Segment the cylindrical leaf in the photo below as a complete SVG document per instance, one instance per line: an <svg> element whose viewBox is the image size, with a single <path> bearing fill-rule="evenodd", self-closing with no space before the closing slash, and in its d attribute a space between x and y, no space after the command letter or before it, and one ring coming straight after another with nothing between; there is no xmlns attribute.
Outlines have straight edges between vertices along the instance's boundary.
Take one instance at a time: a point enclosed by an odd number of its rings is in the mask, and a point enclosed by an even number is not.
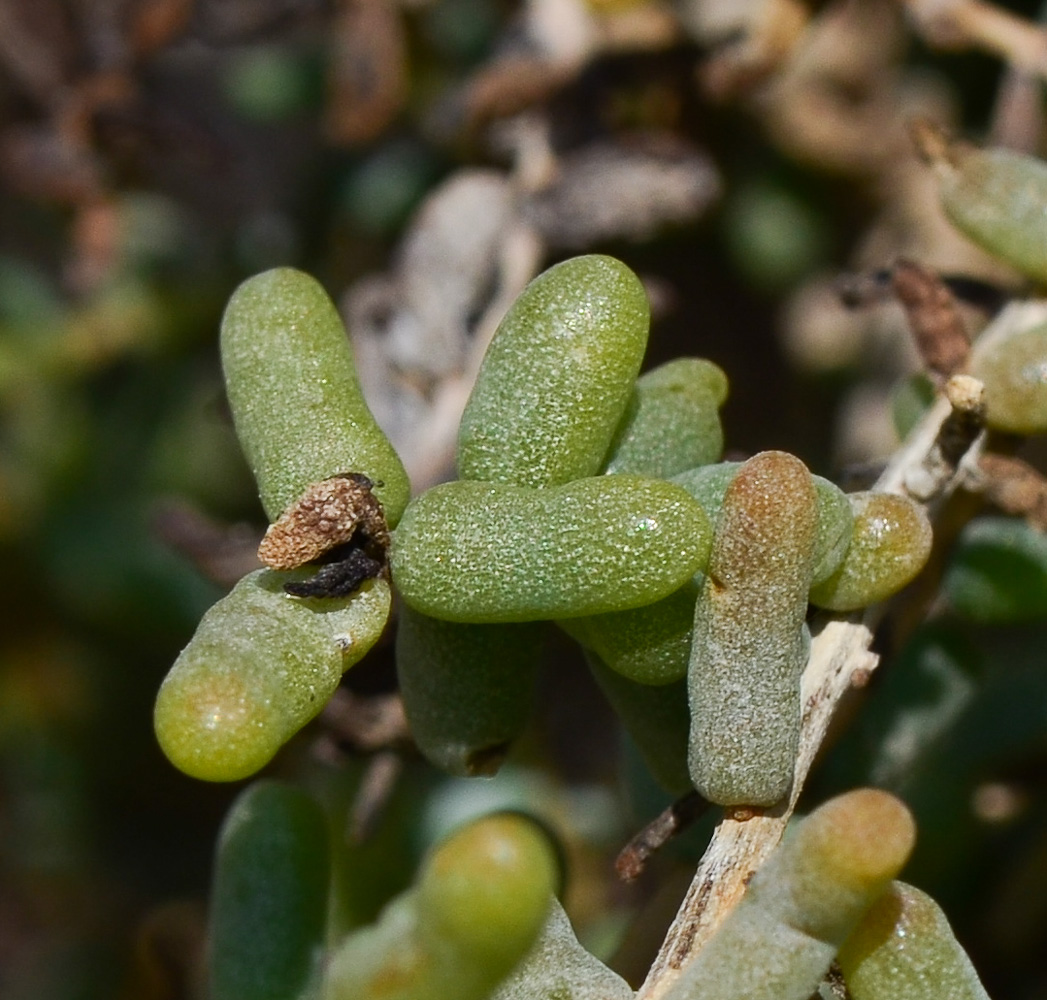
<svg viewBox="0 0 1047 1000"><path fill-rule="evenodd" d="M1015 327L1001 322L975 342L971 357L971 374L983 382L985 387L986 422L992 428L1010 433L1023 434L1043 434L1047 428L1047 323Z"/></svg>
<svg viewBox="0 0 1047 1000"><path fill-rule="evenodd" d="M819 584L830 576L840 566L851 540L854 518L847 496L837 485L820 476L812 476L817 496L817 528L813 555L812 586ZM682 486L706 509L715 530L727 489L742 464L741 462L724 462L690 469L670 478Z"/></svg>
<svg viewBox="0 0 1047 1000"><path fill-rule="evenodd" d="M914 887L895 881L866 914L841 948L838 958L852 1000L943 1000L990 1000L969 958L955 937L943 912L931 897Z"/></svg>
<svg viewBox="0 0 1047 1000"><path fill-rule="evenodd" d="M505 316L488 350L460 424L457 465L462 479L541 487L557 485L597 474L626 406L645 351L649 322L649 308L645 291L636 275L620 262L607 256L592 255L573 258L551 267L527 286Z"/></svg>
<svg viewBox="0 0 1047 1000"><path fill-rule="evenodd" d="M699 573L673 593L651 604L638 608L592 616L563 619L559 623L567 633L584 647L599 656L606 665L624 677L644 685L662 685L681 680L687 673L693 628L695 604L702 585L703 576Z"/></svg>
<svg viewBox="0 0 1047 1000"><path fill-rule="evenodd" d="M366 654L381 634L390 610L391 594L386 579L367 580L351 597L304 600L285 594L282 583L308 575L308 571L288 574L262 570L248 575L204 615L192 640L179 656L159 689L153 721L161 747L172 763L191 776L212 781L236 780L249 776L266 764L289 738L321 711L337 686L344 671Z"/></svg>
<svg viewBox="0 0 1047 1000"><path fill-rule="evenodd" d="M403 465L366 405L358 382L350 343L337 309L317 280L292 268L276 268L246 280L234 293L223 316L221 337L222 363L237 434L258 483L262 504L273 521L312 484L348 472L363 473L373 482L389 525L395 526L411 492Z"/></svg>
<svg viewBox="0 0 1047 1000"><path fill-rule="evenodd" d="M278 781L260 781L247 788L235 801L220 833L212 891L208 954L209 1000L301 1000L318 997L327 904L329 864L328 826L320 806L304 791Z"/></svg>
<svg viewBox="0 0 1047 1000"><path fill-rule="evenodd" d="M393 578L406 603L433 617L475 623L537 620L603 613L649 604L675 591L706 564L709 542L708 521L703 509L681 488L665 481L623 475L594 477L543 490L468 481L451 482L432 488L410 504L394 537L391 558Z"/></svg>
<svg viewBox="0 0 1047 1000"><path fill-rule="evenodd" d="M765 452L753 457L740 468L726 491L703 589L696 606L688 680L692 719L689 764L694 787L707 799L722 805L769 806L785 795L791 784L800 728L800 677L809 651L804 630L816 532L816 492L809 472L800 460L784 452Z"/></svg>
<svg viewBox="0 0 1047 1000"><path fill-rule="evenodd" d="M609 668L595 654L588 654L586 658L595 679L631 738L655 781L666 791L677 797L692 790L688 767L688 754L690 719L686 683L682 677L673 683L656 686L638 683Z"/></svg>
<svg viewBox="0 0 1047 1000"><path fill-rule="evenodd" d="M842 942L907 861L916 834L912 817L900 801L879 790L863 789L833 798L800 822L752 879L745 895L667 993L666 1000L806 1000L815 992Z"/></svg>
<svg viewBox="0 0 1047 1000"><path fill-rule="evenodd" d="M533 822L518 814L495 814L470 823L436 847L425 861L416 886L395 899L383 912L377 924L349 935L336 951L328 967L327 1000L484 1000L529 950L542 929L560 879L558 859L548 835Z"/></svg>
<svg viewBox="0 0 1047 1000"><path fill-rule="evenodd" d="M932 529L923 508L907 497L887 493L863 492L847 495L854 513L854 524L850 543L842 562L832 575L810 590L810 601L817 606L839 612L852 611L886 599L910 582L923 567L929 557L932 540Z"/></svg>
<svg viewBox="0 0 1047 1000"><path fill-rule="evenodd" d="M533 703L543 628L535 623L467 624L434 619L405 605L400 612L396 643L397 672L404 709L415 741L426 758L444 770L457 775L488 775L497 772L512 742L524 731Z"/></svg>
<svg viewBox="0 0 1047 1000"><path fill-rule="evenodd" d="M642 375L637 380L624 417L615 434L604 470L609 473L628 473L666 478L689 469L718 461L723 450L723 434L718 410L727 398L728 383L726 375L714 363L698 358L677 358Z"/></svg>
<svg viewBox="0 0 1047 1000"><path fill-rule="evenodd" d="M980 149L958 143L952 144L932 134L925 145L938 179L941 202L947 216L968 238L1024 274L1040 282L1047 282L1047 218L1042 210L1047 200L1047 162L1004 148Z"/></svg>

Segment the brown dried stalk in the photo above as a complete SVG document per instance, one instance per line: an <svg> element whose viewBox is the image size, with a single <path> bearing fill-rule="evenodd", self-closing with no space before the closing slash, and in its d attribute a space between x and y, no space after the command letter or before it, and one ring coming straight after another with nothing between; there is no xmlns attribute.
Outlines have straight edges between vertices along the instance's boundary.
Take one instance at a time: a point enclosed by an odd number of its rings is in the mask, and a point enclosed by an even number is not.
<svg viewBox="0 0 1047 1000"><path fill-rule="evenodd" d="M962 316L955 298L940 276L909 260L899 259L891 270L892 290L906 312L914 341L925 366L936 375L947 378L965 369L970 351L970 346Z"/></svg>
<svg viewBox="0 0 1047 1000"><path fill-rule="evenodd" d="M981 456L979 467L986 478L984 496L1007 514L1024 516L1030 524L1042 532L1047 532L1047 477L1030 464L1017 457L987 452Z"/></svg>
<svg viewBox="0 0 1047 1000"><path fill-rule="evenodd" d="M675 801L631 839L618 855L615 864L616 873L625 882L633 881L642 874L650 857L673 838L692 826L711 805L694 790Z"/></svg>
<svg viewBox="0 0 1047 1000"><path fill-rule="evenodd" d="M257 530L245 524L229 525L211 519L183 500L165 499L155 504L150 517L152 532L162 543L189 560L204 577L230 589L241 577L261 567L256 551L259 540Z"/></svg>

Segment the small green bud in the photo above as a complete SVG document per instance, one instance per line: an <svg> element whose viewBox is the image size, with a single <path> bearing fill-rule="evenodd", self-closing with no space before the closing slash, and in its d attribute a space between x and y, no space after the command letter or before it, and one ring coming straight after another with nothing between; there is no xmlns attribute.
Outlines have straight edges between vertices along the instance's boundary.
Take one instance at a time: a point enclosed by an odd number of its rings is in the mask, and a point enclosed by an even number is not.
<svg viewBox="0 0 1047 1000"><path fill-rule="evenodd" d="M678 484L688 491L703 507L707 511L715 531L718 523L725 495L729 486L743 463L739 461L730 461L699 466L682 472L670 477L671 481Z"/></svg>
<svg viewBox="0 0 1047 1000"><path fill-rule="evenodd" d="M544 923L552 897L559 886L562 874L556 852L547 832L536 823L521 814L507 813L486 816L458 830L435 848L424 863L418 885L418 910L427 934L453 942L463 955L491 965L500 965L506 972L526 952Z"/></svg>
<svg viewBox="0 0 1047 1000"><path fill-rule="evenodd" d="M810 590L810 601L817 606L838 612L852 611L880 601L894 594L911 581L924 566L929 556L932 542L932 529L922 507L906 497L887 493L861 492L847 495L854 513L854 526L850 544L842 563L830 577Z"/></svg>
<svg viewBox="0 0 1047 1000"><path fill-rule="evenodd" d="M742 464L741 462L716 462L711 465L700 465L671 476L669 481L684 487L708 513L714 529L719 522L720 509L723 505L723 497Z"/></svg>
<svg viewBox="0 0 1047 1000"><path fill-rule="evenodd" d="M814 549L811 583L813 587L825 580L836 571L844 559L852 540L855 518L848 495L832 482L820 476L812 476L817 498L817 531Z"/></svg>

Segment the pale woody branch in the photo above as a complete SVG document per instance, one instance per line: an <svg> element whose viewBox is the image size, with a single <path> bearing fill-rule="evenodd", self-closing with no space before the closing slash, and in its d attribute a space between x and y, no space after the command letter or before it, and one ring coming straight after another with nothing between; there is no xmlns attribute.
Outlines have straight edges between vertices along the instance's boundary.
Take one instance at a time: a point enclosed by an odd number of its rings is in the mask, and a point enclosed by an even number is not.
<svg viewBox="0 0 1047 1000"><path fill-rule="evenodd" d="M636 1000L657 1000L666 996L681 971L741 897L750 878L779 842L827 731L837 703L850 687L864 685L879 659L869 648L879 611L873 607L861 616L823 617L814 623L811 655L802 680L804 710L800 746L792 790L787 803L772 810L729 812L715 831L686 896L643 986L639 989ZM873 489L909 495L933 509L971 476L969 469L982 439L971 432L970 449L958 465L948 459L955 451L956 426L972 428L969 383L965 392L949 392L937 401L892 459Z"/></svg>

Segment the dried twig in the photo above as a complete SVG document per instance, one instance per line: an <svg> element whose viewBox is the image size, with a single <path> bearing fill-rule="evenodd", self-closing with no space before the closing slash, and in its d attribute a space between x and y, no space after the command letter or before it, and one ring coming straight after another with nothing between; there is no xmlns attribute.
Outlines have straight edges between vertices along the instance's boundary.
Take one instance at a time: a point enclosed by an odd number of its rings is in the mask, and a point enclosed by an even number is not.
<svg viewBox="0 0 1047 1000"><path fill-rule="evenodd" d="M403 769L403 758L395 751L385 750L374 755L370 760L351 808L346 833L349 842L359 844L367 840L375 830L394 791Z"/></svg>
<svg viewBox="0 0 1047 1000"><path fill-rule="evenodd" d="M984 384L970 375L958 374L951 377L944 387L944 393L952 409L942 426L938 439L937 446L941 460L954 470L985 428L986 408Z"/></svg>
<svg viewBox="0 0 1047 1000"><path fill-rule="evenodd" d="M1047 533L1047 480L1041 472L1023 460L1016 457L987 452L980 457L979 468L986 478L983 491L985 497L1007 514L1024 516L1033 527Z"/></svg>
<svg viewBox="0 0 1047 1000"><path fill-rule="evenodd" d="M844 275L835 281L834 288L844 307L855 309L879 304L894 296L892 269L880 269L875 271ZM999 312L1008 299L1009 291L990 282L964 275L941 274L937 277L946 287L954 298L991 316Z"/></svg>
<svg viewBox="0 0 1047 1000"><path fill-rule="evenodd" d="M672 838L687 829L706 812L710 803L693 790L674 802L635 835L617 857L615 867L618 877L627 882L635 880L643 871L649 858Z"/></svg>
<svg viewBox="0 0 1047 1000"><path fill-rule="evenodd" d="M965 326L956 301L948 287L938 275L909 260L902 259L896 262L891 272L891 284L893 292L905 310L916 347L924 364L932 374L947 378L963 370L967 363L970 346Z"/></svg>
<svg viewBox="0 0 1047 1000"><path fill-rule="evenodd" d="M327 734L336 741L363 752L376 752L402 744L407 745L412 741L399 693L363 696L341 686L324 709L320 717Z"/></svg>

